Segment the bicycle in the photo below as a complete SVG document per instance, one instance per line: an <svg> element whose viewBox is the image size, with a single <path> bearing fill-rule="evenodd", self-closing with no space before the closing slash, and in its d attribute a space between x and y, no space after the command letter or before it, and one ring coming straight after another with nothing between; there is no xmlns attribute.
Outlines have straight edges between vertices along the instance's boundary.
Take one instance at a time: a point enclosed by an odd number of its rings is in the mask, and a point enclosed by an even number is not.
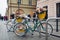
<svg viewBox="0 0 60 40"><path fill-rule="evenodd" d="M33 32L38 32L40 36L41 30L42 27L42 31L45 32L46 32L46 23L44 22L42 23L39 19L35 18L33 18L35 21L31 21L33 20L30 21L34 24L32 24L32 28L31 29L31 25L27 24L29 23L28 19L30 20L31 18L24 18L24 22L20 23L22 22L16 24L15 26L14 24L15 29L14 27L14 33L19 36L23 36L27 34L28 32L32 32L31 33L33 36ZM53 32L53 28L48 22L47 24L48 30L48 34L52 34Z"/></svg>

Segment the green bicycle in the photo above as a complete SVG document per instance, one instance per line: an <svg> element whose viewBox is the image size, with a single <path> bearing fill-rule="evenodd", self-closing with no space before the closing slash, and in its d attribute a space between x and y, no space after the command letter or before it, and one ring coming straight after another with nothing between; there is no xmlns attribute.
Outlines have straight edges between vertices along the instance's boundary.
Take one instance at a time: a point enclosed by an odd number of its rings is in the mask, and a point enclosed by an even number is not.
<svg viewBox="0 0 60 40"><path fill-rule="evenodd" d="M46 32L46 23L44 22L42 22L36 18L33 18L31 21L31 18L24 18L24 20L21 24L21 22L16 24L15 26L14 24L15 29L14 27L14 33L19 36L23 36L27 34L29 31L32 35L33 33L34 32L38 32L40 35L40 32ZM48 32L50 34L54 33L53 32L53 27L48 23L47 22ZM33 22L33 20L34 20L34 21Z"/></svg>

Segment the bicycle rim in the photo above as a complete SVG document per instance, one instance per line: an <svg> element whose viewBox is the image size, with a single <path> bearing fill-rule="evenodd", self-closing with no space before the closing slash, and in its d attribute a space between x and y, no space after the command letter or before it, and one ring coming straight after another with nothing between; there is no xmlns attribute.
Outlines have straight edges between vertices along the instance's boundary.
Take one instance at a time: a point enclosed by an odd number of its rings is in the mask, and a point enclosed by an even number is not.
<svg viewBox="0 0 60 40"><path fill-rule="evenodd" d="M47 24L47 28L48 34L52 34L53 33L53 29L52 24L51 26L48 22ZM46 23L42 23L42 27L41 28L42 32L46 32Z"/></svg>
<svg viewBox="0 0 60 40"><path fill-rule="evenodd" d="M12 27L13 29L12 25L13 25L11 21L8 21L6 25L8 31L11 30ZM12 30L12 31L13 31L14 30Z"/></svg>
<svg viewBox="0 0 60 40"><path fill-rule="evenodd" d="M26 29L26 25L25 25L22 23L17 23L15 26L15 31L14 29L15 34L21 37L21 36L25 35Z"/></svg>

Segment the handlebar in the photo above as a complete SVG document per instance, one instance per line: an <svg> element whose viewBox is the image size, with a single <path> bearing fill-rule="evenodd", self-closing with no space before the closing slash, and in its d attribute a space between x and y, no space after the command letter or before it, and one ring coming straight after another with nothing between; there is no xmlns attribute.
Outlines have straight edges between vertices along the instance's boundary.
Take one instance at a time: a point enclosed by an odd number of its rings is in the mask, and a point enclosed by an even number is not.
<svg viewBox="0 0 60 40"><path fill-rule="evenodd" d="M33 19L31 20L35 19L39 19L37 18L32 18L25 16L26 17L18 16L17 17L17 18L28 19Z"/></svg>

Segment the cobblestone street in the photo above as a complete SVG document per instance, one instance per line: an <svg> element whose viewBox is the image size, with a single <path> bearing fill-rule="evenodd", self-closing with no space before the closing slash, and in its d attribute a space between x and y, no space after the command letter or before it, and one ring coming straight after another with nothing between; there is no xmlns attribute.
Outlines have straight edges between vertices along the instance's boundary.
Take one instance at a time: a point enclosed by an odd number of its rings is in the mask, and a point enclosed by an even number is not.
<svg viewBox="0 0 60 40"><path fill-rule="evenodd" d="M38 36L38 35L32 37L30 36L22 37L24 38L16 36L13 32L7 32L7 30L5 24L7 22L1 21L0 22L0 40L45 40L45 37L43 35L40 39ZM52 36L50 36L49 35L48 40L60 40L60 38ZM60 32L59 31L59 33L60 33Z"/></svg>

